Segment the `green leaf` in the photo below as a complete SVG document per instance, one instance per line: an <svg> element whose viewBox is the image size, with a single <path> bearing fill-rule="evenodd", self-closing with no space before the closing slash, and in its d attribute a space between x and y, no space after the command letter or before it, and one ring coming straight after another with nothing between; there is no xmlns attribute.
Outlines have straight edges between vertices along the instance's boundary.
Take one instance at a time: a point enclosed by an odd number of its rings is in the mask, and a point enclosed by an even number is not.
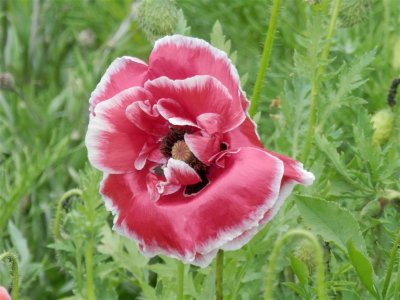
<svg viewBox="0 0 400 300"><path fill-rule="evenodd" d="M347 210L335 203L315 198L301 197L296 200L296 204L305 222L313 231L322 236L323 240L333 242L344 251L349 240L352 240L359 245L364 253L366 248L364 240L360 230L359 225L354 216Z"/></svg>
<svg viewBox="0 0 400 300"><path fill-rule="evenodd" d="M236 51L235 51L231 53L231 42L228 38L227 40L225 36L223 33L222 27L220 22L217 20L214 25L210 34L210 41L212 45L227 53L228 57L229 56L233 63L235 63L237 58L237 54Z"/></svg>
<svg viewBox="0 0 400 300"><path fill-rule="evenodd" d="M308 280L309 272L308 268L305 263L300 260L294 256L292 255L290 258L291 266L293 270L298 278L301 284L305 285L308 284Z"/></svg>
<svg viewBox="0 0 400 300"><path fill-rule="evenodd" d="M355 269L358 276L364 286L375 298L379 299L379 296L375 288L373 280L374 276L375 276L373 268L367 256L357 249L352 240L349 240L347 245L348 253L350 260Z"/></svg>

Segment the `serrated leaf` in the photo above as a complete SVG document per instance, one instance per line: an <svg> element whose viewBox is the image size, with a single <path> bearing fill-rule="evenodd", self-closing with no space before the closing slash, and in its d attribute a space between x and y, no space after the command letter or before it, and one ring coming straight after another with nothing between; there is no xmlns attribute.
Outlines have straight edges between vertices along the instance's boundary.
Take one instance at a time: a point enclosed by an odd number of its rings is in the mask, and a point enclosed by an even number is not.
<svg viewBox="0 0 400 300"><path fill-rule="evenodd" d="M338 173L343 176L344 179L348 182L354 185L358 185L350 176L348 172L347 168L343 162L342 162L339 154L333 144L328 141L324 136L316 134L315 137L315 141L317 146L326 156L331 162L335 168Z"/></svg>
<svg viewBox="0 0 400 300"><path fill-rule="evenodd" d="M379 299L378 293L375 288L373 279L375 275L372 265L367 256L357 249L352 240L349 240L347 245L348 253L350 260L361 282L368 291L378 299Z"/></svg>
<svg viewBox="0 0 400 300"><path fill-rule="evenodd" d="M326 241L333 242L345 251L348 241L353 240L365 253L365 242L361 233L358 223L353 215L347 210L339 206L338 204L315 198L300 197L296 200L296 204L306 224L316 233L320 235Z"/></svg>
<svg viewBox="0 0 400 300"><path fill-rule="evenodd" d="M294 256L290 256L290 260L291 266L294 272L298 278L301 284L305 285L308 284L308 280L309 272L308 268L305 263Z"/></svg>

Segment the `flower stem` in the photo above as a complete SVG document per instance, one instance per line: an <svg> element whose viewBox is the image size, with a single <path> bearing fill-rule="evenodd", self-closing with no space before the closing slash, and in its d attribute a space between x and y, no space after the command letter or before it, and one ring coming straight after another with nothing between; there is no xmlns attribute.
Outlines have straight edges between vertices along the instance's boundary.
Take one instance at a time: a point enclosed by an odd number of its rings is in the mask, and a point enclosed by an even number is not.
<svg viewBox="0 0 400 300"><path fill-rule="evenodd" d="M258 71L249 110L250 117L253 117L256 112L260 96L261 90L268 67L272 49L277 23L279 12L280 4L280 0L273 0L273 4L271 16L268 27L268 30L264 46L260 65Z"/></svg>
<svg viewBox="0 0 400 300"><path fill-rule="evenodd" d="M94 287L93 272L93 239L91 238L86 247L85 255L86 273L86 279L87 299L90 300L96 300Z"/></svg>
<svg viewBox="0 0 400 300"><path fill-rule="evenodd" d="M334 9L331 18L326 37L325 45L323 50L321 54L320 61L322 62L317 70L313 72L312 79L310 99L310 113L305 144L303 152L302 161L305 163L308 157L313 139L315 131L316 114L317 102L317 96L319 95L320 87L319 79L323 74L325 70L325 64L328 58L331 46L331 42L335 31L337 19L339 14L340 8L341 0L336 0L334 5Z"/></svg>
<svg viewBox="0 0 400 300"><path fill-rule="evenodd" d="M55 215L53 223L53 233L54 239L60 239L62 238L61 233L61 223L62 213L63 203L69 198L73 196L81 196L83 192L79 189L71 189L63 194L59 200L57 204Z"/></svg>
<svg viewBox="0 0 400 300"><path fill-rule="evenodd" d="M215 286L216 300L223 300L223 269L224 255L224 251L220 249L221 250L218 250L216 261L216 271Z"/></svg>
<svg viewBox="0 0 400 300"><path fill-rule="evenodd" d="M398 247L400 243L400 232L399 232L393 245L391 252L389 264L387 270L383 288L382 293L382 299L385 299L387 291L389 287L390 282L394 266L396 259ZM400 267L400 263L399 261L399 265Z"/></svg>
<svg viewBox="0 0 400 300"><path fill-rule="evenodd" d="M6 252L1 255L0 256L0 261L7 259L11 262L12 276L13 280L12 289L12 299L14 300L18 300L19 279L19 274L18 263L16 255L11 252Z"/></svg>
<svg viewBox="0 0 400 300"><path fill-rule="evenodd" d="M177 264L177 291L176 289L177 300L183 300L184 298L184 264L180 261L178 259Z"/></svg>
<svg viewBox="0 0 400 300"><path fill-rule="evenodd" d="M323 259L323 251L315 236L309 232L304 230L299 229L295 229L284 234L276 243L271 254L267 274L266 287L264 295L264 300L269 300L273 299L272 294L273 287L273 283L275 279L275 272L277 261L278 256L281 252L281 249L286 240L294 236L301 236L305 238L309 239L313 246L315 251L316 269L316 280L318 299L322 300L326 299L325 286L324 266Z"/></svg>

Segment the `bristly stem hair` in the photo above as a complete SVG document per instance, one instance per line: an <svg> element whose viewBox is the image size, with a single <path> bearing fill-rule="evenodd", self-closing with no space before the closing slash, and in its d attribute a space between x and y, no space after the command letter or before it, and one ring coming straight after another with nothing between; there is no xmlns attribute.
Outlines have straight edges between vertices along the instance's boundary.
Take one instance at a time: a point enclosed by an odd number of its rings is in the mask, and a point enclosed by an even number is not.
<svg viewBox="0 0 400 300"><path fill-rule="evenodd" d="M0 256L0 261L2 261L7 259L9 260L11 264L12 276L13 280L12 287L12 299L14 300L18 300L19 282L19 274L18 263L17 258L15 254L11 252L6 252L1 255Z"/></svg>
<svg viewBox="0 0 400 300"><path fill-rule="evenodd" d="M296 229L288 232L283 235L275 244L271 254L268 266L264 297L265 300L270 300L274 299L272 295L273 288L273 284L275 279L275 273L278 257L282 250L283 244L294 236L304 237L310 241L314 248L315 253L316 269L316 279L317 299L322 300L326 300L325 276L324 271L323 250L317 239L314 235L307 231L300 229Z"/></svg>
<svg viewBox="0 0 400 300"><path fill-rule="evenodd" d="M335 0L334 7L330 22L327 33L324 47L320 58L321 64L317 70L313 72L312 78L310 100L310 113L309 120L304 148L302 157L302 161L306 163L311 147L312 142L314 137L315 129L316 116L317 102L317 98L319 94L320 88L320 82L319 80L323 74L325 70L325 65L328 58L331 46L331 42L335 31L336 25L340 10L341 0Z"/></svg>
<svg viewBox="0 0 400 300"><path fill-rule="evenodd" d="M249 112L250 117L253 117L257 111L258 104L264 79L268 68L273 44L276 31L280 5L280 0L273 0L273 4L272 11L265 42L261 59L252 96L250 105Z"/></svg>

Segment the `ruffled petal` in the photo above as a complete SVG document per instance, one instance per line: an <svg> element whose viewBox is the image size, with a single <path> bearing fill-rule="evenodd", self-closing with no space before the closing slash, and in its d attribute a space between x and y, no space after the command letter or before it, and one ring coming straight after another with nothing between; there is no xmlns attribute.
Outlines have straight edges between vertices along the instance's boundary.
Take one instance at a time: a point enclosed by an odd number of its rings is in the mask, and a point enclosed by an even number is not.
<svg viewBox="0 0 400 300"><path fill-rule="evenodd" d="M220 139L218 135L206 136L201 135L201 133L196 133L192 134L185 134L184 139L191 152L202 162L207 165L211 164L210 163L210 158L220 151Z"/></svg>
<svg viewBox="0 0 400 300"><path fill-rule="evenodd" d="M146 82L145 88L152 93L155 99L162 99L157 104L160 114L170 121L171 118L185 119L200 126L197 122L198 117L204 122L204 117L199 117L207 113L211 113L222 116L216 123L223 123L221 130L224 132L231 130L239 126L245 120L245 114L242 108L236 109L233 105L233 100L226 87L213 77L209 76L195 76L190 78L182 80L172 80L166 77L161 77L154 80ZM209 117L207 121L211 121Z"/></svg>
<svg viewBox="0 0 400 300"><path fill-rule="evenodd" d="M88 152L89 160L93 166L105 172L114 173L122 173L132 171L134 164L148 137L144 132L133 125L127 118L125 114L126 108L135 101L143 99L146 93L142 88L135 87L126 90L113 97L112 99L99 103L94 110L95 116L91 114L85 141Z"/></svg>
<svg viewBox="0 0 400 300"><path fill-rule="evenodd" d="M179 192L162 197L156 202L150 200L147 190L146 176L138 171L120 175L108 175L101 188L101 193L105 196L107 201L112 203L109 207L117 213L115 228L138 242L142 251L150 255L163 254L180 259L187 263L197 264L204 267L209 263L215 254L217 249L238 237L244 232L258 225L264 214L273 207L278 199L283 172L283 165L280 160L259 149L251 148L242 148L235 153L225 153L225 168L211 167L208 177L211 183L200 192L192 196L185 197Z"/></svg>
<svg viewBox="0 0 400 300"><path fill-rule="evenodd" d="M168 124L165 119L160 116L157 110L153 107L149 101L137 101L128 106L126 110L126 115L129 120L137 127L141 129L146 133L157 137L161 137L165 135L168 131Z"/></svg>
<svg viewBox="0 0 400 300"><path fill-rule="evenodd" d="M148 65L139 59L132 57L125 56L115 59L106 71L94 91L93 91L89 100L90 106L90 111L94 113L94 109L97 104L114 96L125 89L137 86L143 86L144 82L148 80Z"/></svg>
<svg viewBox="0 0 400 300"><path fill-rule="evenodd" d="M256 124L247 116L240 126L231 131L225 133L223 140L230 146L228 147L233 149L241 147L247 147L245 146L252 147L263 148L263 145L256 131Z"/></svg>
<svg viewBox="0 0 400 300"><path fill-rule="evenodd" d="M176 159L170 158L167 163L166 167L164 170L164 174L167 180L167 182L175 184L184 185L189 185L197 183L201 180L199 176L194 169L184 162Z"/></svg>
<svg viewBox="0 0 400 300"><path fill-rule="evenodd" d="M150 75L152 79L162 76L166 76L171 79L183 79L192 77L198 75L209 75L219 80L229 91L234 100L234 105L240 105L239 97L241 93L240 88L240 80L239 75L235 67L227 56L226 53L212 46L205 41L200 39L178 35L167 36L157 41L151 54L149 59Z"/></svg>

